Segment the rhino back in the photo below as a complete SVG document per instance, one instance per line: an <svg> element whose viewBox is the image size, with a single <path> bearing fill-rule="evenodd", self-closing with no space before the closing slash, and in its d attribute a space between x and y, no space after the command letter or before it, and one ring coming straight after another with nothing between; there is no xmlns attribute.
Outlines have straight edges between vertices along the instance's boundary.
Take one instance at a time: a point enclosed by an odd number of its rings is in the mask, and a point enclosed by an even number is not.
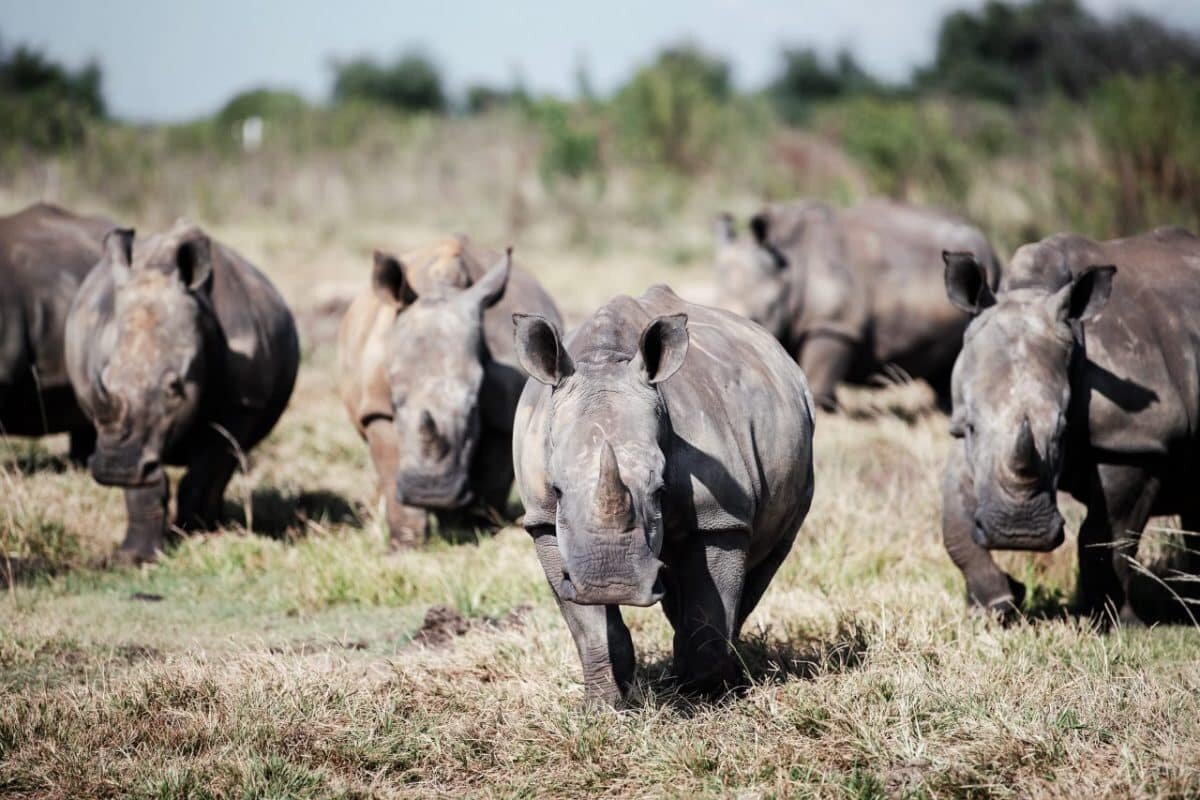
<svg viewBox="0 0 1200 800"><path fill-rule="evenodd" d="M1200 435L1200 238L1176 231L1165 234L1155 233L1081 247L1073 241L1069 269L1074 275L1094 265L1112 264L1117 267L1111 298L1099 315L1083 324L1087 359L1076 394L1085 398L1092 446L1117 453L1168 453L1195 446Z"/></svg>
<svg viewBox="0 0 1200 800"><path fill-rule="evenodd" d="M787 527L796 525L807 510L812 491L811 452L813 425L812 399L802 372L775 338L760 327L732 313L683 301L665 286L654 286L638 299L648 318L673 313L688 313L689 349L682 368L660 386L673 431L667 455L670 495L668 524L676 523L691 531L743 529L755 535L750 560L755 561Z"/></svg>

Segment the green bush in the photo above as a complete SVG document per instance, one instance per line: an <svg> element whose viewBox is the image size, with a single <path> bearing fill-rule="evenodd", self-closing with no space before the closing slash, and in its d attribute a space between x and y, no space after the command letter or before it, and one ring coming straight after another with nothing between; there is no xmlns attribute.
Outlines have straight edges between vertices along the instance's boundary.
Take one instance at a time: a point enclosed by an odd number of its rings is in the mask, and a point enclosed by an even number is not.
<svg viewBox="0 0 1200 800"><path fill-rule="evenodd" d="M694 173L706 166L721 140L727 122L725 108L731 94L728 65L691 45L683 45L663 50L651 65L639 69L617 93L612 106L615 120L624 150L637 161L662 166L683 173Z"/></svg>
<svg viewBox="0 0 1200 800"><path fill-rule="evenodd" d="M382 64L369 57L362 57L343 62L335 62L333 94L335 101L363 100L390 106L405 111L419 111L440 112L446 109L446 99L439 70L431 60L421 53L411 52L401 56L389 64Z"/></svg>
<svg viewBox="0 0 1200 800"><path fill-rule="evenodd" d="M10 144L21 144L41 150L54 150L78 144L84 140L89 124L105 116L105 105L101 90L101 70L93 63L73 72L48 59L38 52L25 46L19 46L10 53L0 51L0 141Z"/></svg>
<svg viewBox="0 0 1200 800"><path fill-rule="evenodd" d="M793 124L807 119L814 105L820 102L857 94L878 93L882 88L858 63L849 51L842 50L832 65L827 65L812 48L785 48L781 54L782 66L779 74L768 87L768 93L774 106L782 119Z"/></svg>
<svg viewBox="0 0 1200 800"><path fill-rule="evenodd" d="M565 102L552 99L544 99L530 105L529 112L538 125L545 138L539 164L539 170L544 182L550 187L562 179L577 181L589 175L598 175L602 173L600 138L594 127L587 124L581 112Z"/></svg>
<svg viewBox="0 0 1200 800"><path fill-rule="evenodd" d="M239 93L229 100L216 115L217 121L226 127L252 117L259 117L265 120L288 122L303 116L309 109L308 103L299 95L290 91L260 88Z"/></svg>
<svg viewBox="0 0 1200 800"><path fill-rule="evenodd" d="M846 151L867 169L879 191L898 199L948 201L960 202L969 182L970 148L956 128L956 121L950 107L940 103L862 97L827 107L819 116L818 126L834 139L841 140Z"/></svg>
<svg viewBox="0 0 1200 800"><path fill-rule="evenodd" d="M1200 221L1200 84L1183 69L1175 69L1165 74L1140 78L1125 76L1110 80L1097 91L1090 104L1090 116L1104 156L1118 183L1119 233L1129 233L1170 222L1196 227Z"/></svg>

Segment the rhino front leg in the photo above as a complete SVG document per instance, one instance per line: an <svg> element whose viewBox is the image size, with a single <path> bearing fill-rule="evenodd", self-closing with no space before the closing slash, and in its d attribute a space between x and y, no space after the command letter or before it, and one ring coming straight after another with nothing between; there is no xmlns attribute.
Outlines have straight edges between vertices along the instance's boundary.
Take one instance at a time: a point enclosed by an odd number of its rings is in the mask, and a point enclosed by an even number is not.
<svg viewBox="0 0 1200 800"><path fill-rule="evenodd" d="M167 530L167 509L169 497L169 486L164 473L154 484L123 489L127 515L127 526L125 538L118 551L118 559L139 563L154 560L163 549Z"/></svg>
<svg viewBox="0 0 1200 800"><path fill-rule="evenodd" d="M88 460L95 451L97 436L95 428L89 425L74 428L69 431L69 460L78 468L86 468Z"/></svg>
<svg viewBox="0 0 1200 800"><path fill-rule="evenodd" d="M966 584L968 607L995 614L1009 620L1018 613L1024 597L1025 587L1001 570L988 550L978 545L972 538L975 512L975 500L966 471L964 445L958 441L952 446L943 471L942 482L943 509L942 528L944 545L951 559L963 574Z"/></svg>
<svg viewBox="0 0 1200 800"><path fill-rule="evenodd" d="M745 580L746 549L749 537L745 531L699 532L691 534L664 574L665 594L663 599L664 609L675 630L673 645L675 675L685 689L702 692L718 690L735 682L739 673L732 649L739 622L739 612Z"/></svg>
<svg viewBox="0 0 1200 800"><path fill-rule="evenodd" d="M239 462L238 454L233 452L231 443L223 440L219 443L212 440L194 454L179 485L177 516L177 524L184 530L209 530L216 526L221 517L224 492Z"/></svg>
<svg viewBox="0 0 1200 800"><path fill-rule="evenodd" d="M529 530L534 540L538 557L564 619L575 643L582 667L585 695L589 702L595 702L617 708L622 706L635 675L635 654L630 633L622 618L619 607L601 605L587 606L561 600L556 587L562 580L562 566L553 526L540 526Z"/></svg>
<svg viewBox="0 0 1200 800"><path fill-rule="evenodd" d="M398 498L395 480L399 461L399 444L391 419L376 419L366 427L366 436L372 461L378 477L379 490L385 500L391 547L398 549L407 549L425 544L428 533L428 514L424 509L403 505Z"/></svg>
<svg viewBox="0 0 1200 800"><path fill-rule="evenodd" d="M1138 618L1131 605L1130 589L1135 572L1133 565L1140 537L1158 493L1159 480L1141 468L1124 465L1098 465L1089 495L1088 510L1079 534L1079 589L1080 611L1104 623L1113 622L1138 623Z"/></svg>
<svg viewBox="0 0 1200 800"><path fill-rule="evenodd" d="M827 411L833 411L837 409L836 388L848 375L854 360L857 343L842 335L817 333L807 335L798 355L798 362L806 377L815 402L818 406Z"/></svg>

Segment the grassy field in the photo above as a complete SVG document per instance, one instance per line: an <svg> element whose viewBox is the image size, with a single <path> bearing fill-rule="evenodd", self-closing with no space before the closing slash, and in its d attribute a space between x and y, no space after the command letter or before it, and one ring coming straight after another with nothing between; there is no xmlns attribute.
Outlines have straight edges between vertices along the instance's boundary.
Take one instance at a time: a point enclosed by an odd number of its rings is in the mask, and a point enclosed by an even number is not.
<svg viewBox="0 0 1200 800"><path fill-rule="evenodd" d="M634 709L619 713L584 709L577 657L523 530L434 541L424 552L389 553L367 455L334 395L332 338L339 301L365 278L371 246L416 244L439 232L434 224L334 226L224 224L212 229L268 269L293 304L304 328L305 360L291 408L227 493L229 522L219 531L191 539L154 566L114 569L104 563L123 533L122 497L64 465L65 439L3 442L0 456L0 568L8 572L0 599L0 795L42 797L680 796L1005 797L1196 796L1200 790L1200 631L1184 625L1101 634L1056 613L1074 587L1073 546L1037 559L1011 557L1007 564L1034 588L1029 603L1039 619L1003 628L964 613L961 580L940 546L937 472L948 439L944 417L870 413L892 404L910 411L925 399L917 386L847 397L860 414L818 420L816 500L794 549L749 624L742 649L749 686L718 703L700 703L675 694L668 676L670 631L658 608L627 612L640 656ZM530 230L517 251L576 319L612 294L663 280L698 298L707 292L706 229L677 240L646 235L623 248L571 249L553 233Z"/></svg>

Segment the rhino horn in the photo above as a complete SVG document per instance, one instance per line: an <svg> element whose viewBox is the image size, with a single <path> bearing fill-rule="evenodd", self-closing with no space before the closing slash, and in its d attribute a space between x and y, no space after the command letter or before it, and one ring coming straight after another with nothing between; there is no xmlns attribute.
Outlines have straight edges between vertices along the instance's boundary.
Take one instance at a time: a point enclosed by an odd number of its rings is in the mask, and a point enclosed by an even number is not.
<svg viewBox="0 0 1200 800"><path fill-rule="evenodd" d="M421 447L426 456L438 459L443 458L448 449L445 439L439 432L432 416L428 410L423 410L419 418L418 431Z"/></svg>
<svg viewBox="0 0 1200 800"><path fill-rule="evenodd" d="M615 453L610 442L605 440L601 450L600 469L596 497L597 512L602 519L620 519L627 520L631 511L631 498L628 490L621 480Z"/></svg>
<svg viewBox="0 0 1200 800"><path fill-rule="evenodd" d="M1010 467L1014 473L1021 476L1030 477L1036 475L1039 458L1029 419L1027 415L1023 420L1017 435L1016 444L1011 456Z"/></svg>

